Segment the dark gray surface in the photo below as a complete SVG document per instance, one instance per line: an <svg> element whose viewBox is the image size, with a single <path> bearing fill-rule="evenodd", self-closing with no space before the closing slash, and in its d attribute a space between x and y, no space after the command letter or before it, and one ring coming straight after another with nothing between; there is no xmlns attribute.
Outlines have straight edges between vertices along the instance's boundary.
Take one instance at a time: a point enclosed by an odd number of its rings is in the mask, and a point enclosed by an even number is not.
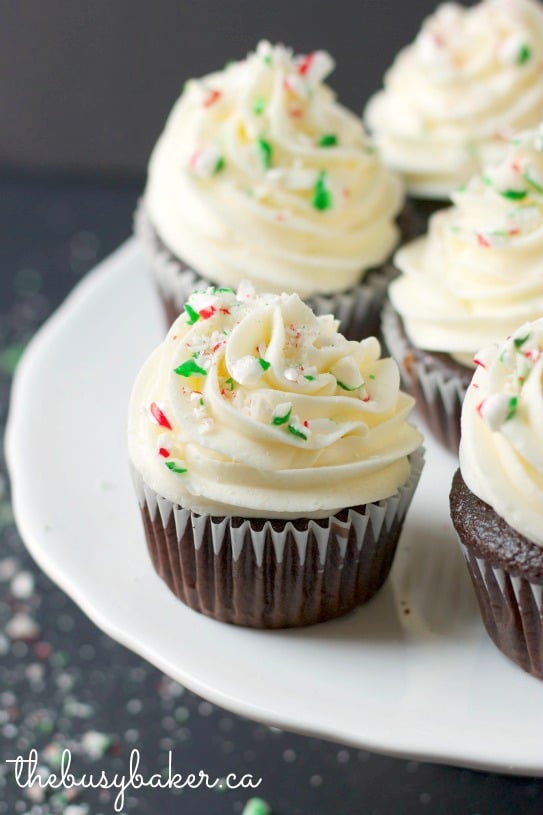
<svg viewBox="0 0 543 815"><path fill-rule="evenodd" d="M142 174L148 154L185 79L222 67L227 60L241 58L262 38L283 42L301 53L324 47L337 59L337 68L330 80L342 101L360 113L368 96L380 86L382 76L397 50L413 38L423 18L437 5L429 0L247 0L23 0L0 0L0 165L47 169L105 170L117 174Z"/></svg>
<svg viewBox="0 0 543 815"><path fill-rule="evenodd" d="M162 676L160 672L101 633L83 614L31 561L13 524L4 464L0 453L0 815L108 815L113 812L111 795L83 791L69 808L65 795L49 794L37 802L18 789L5 761L34 747L51 770L62 746L72 747L75 773L126 772L130 751L137 746L142 753L142 770L146 776L163 769L167 751L172 749L174 769L183 773L205 769L211 776L250 773L263 779L259 793L271 803L274 815L524 815L539 815L543 810L543 780L515 778L380 756L330 743L269 729L216 708ZM127 237L139 186L86 184L74 182L4 181L0 181L0 433L5 425L13 365L26 341L83 274ZM129 794L125 815L226 815L240 813L248 794L199 790L176 793L147 790ZM12 619L21 612L36 623L32 635L14 636ZM87 742L89 730L106 735L109 743L93 758ZM34 582L27 597L21 596L21 573ZM59 393L59 420L76 421L78 417L64 416ZM341 668L338 664L338 694L341 690Z"/></svg>

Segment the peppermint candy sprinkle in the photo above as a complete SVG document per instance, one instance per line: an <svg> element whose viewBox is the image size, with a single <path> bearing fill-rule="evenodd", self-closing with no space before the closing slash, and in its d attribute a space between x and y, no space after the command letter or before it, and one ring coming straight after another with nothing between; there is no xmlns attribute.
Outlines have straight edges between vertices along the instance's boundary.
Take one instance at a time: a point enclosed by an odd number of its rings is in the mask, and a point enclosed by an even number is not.
<svg viewBox="0 0 543 815"><path fill-rule="evenodd" d="M224 158L216 146L210 146L195 151L191 157L189 163L189 167L196 176L202 179L208 179L215 175L224 169L225 163Z"/></svg>
<svg viewBox="0 0 543 815"><path fill-rule="evenodd" d="M172 430L172 427L164 412L158 403L154 402L150 406L150 413L154 422L160 426L170 430Z"/></svg>
<svg viewBox="0 0 543 815"><path fill-rule="evenodd" d="M517 410L518 404L518 397L500 393L493 394L483 401L478 407L478 411L481 417L488 425L492 431L496 431L500 429L505 422L513 418Z"/></svg>

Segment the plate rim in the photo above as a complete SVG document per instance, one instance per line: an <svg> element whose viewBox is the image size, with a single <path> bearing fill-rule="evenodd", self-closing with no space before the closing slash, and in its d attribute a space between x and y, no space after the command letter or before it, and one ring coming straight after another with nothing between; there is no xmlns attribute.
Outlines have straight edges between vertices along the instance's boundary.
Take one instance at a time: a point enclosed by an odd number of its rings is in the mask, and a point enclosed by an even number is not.
<svg viewBox="0 0 543 815"><path fill-rule="evenodd" d="M119 274L123 264L139 261L141 254L136 238L130 238L112 254L107 257L76 284L63 301L33 336L25 350L14 375L4 442L7 467L11 485L11 498L15 521L22 541L38 565L79 607L89 619L111 638L153 664L164 673L173 677L192 691L221 707L253 720L313 737L327 739L359 749L399 758L460 766L490 772L526 776L543 776L543 765L497 763L493 760L486 761L478 755L467 755L466 750L443 749L440 754L424 748L394 748L368 733L355 740L340 729L336 730L331 726L311 725L291 715L284 716L207 684L182 665L174 665L165 657L114 622L91 600L87 599L84 590L73 582L53 558L49 557L30 513L25 512L25 495L23 474L18 465L17 450L23 412L17 409L22 402L34 367L45 353L49 342L62 330L67 317L99 287L108 285L112 275Z"/></svg>

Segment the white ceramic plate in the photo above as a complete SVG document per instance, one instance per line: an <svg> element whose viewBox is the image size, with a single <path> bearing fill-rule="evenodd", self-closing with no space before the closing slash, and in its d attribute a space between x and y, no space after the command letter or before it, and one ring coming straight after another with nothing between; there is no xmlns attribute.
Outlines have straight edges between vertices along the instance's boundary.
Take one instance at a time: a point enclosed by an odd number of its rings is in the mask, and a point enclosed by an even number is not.
<svg viewBox="0 0 543 815"><path fill-rule="evenodd" d="M479 619L469 579L448 518L448 488L456 462L428 438L426 468L406 524L391 578L369 605L342 619L306 629L277 632L252 631L217 623L186 608L170 594L151 566L129 477L125 444L125 412L131 384L142 361L163 335L160 310L136 244L131 240L84 280L34 339L23 358L14 385L7 440L17 522L30 551L41 566L103 630L199 694L242 715L278 726L381 752L505 772L543 775L543 684L510 663L488 640Z"/></svg>

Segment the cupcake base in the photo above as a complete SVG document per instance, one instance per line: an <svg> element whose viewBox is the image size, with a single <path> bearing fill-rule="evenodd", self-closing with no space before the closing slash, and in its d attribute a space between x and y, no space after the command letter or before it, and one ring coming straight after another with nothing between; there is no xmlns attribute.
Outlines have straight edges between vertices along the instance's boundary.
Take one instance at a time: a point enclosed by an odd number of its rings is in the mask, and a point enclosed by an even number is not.
<svg viewBox="0 0 543 815"><path fill-rule="evenodd" d="M473 374L473 370L459 363L448 354L423 350L413 345L406 332L402 319L389 302L386 302L382 314L381 329L386 347L399 365L405 389L415 398L419 410L432 433L440 443L456 455L458 451L460 439L460 421L462 404Z"/></svg>
<svg viewBox="0 0 543 815"><path fill-rule="evenodd" d="M269 520L199 515L172 503L157 494L144 483L138 472L133 473L144 524L148 549L155 570L177 597L193 609L221 621L256 628L283 628L313 624L343 615L372 597L382 585L390 570L405 516L423 467L423 453L421 449L410 456L412 467L409 478L396 494L385 500L344 510L333 516L322 519Z"/></svg>
<svg viewBox="0 0 543 815"><path fill-rule="evenodd" d="M543 680L543 549L514 530L488 505L471 492L457 470L453 479L450 497L451 515L462 546L486 630L498 648L510 659L530 674Z"/></svg>
<svg viewBox="0 0 543 815"><path fill-rule="evenodd" d="M389 263L365 273L362 282L348 290L326 294L318 294L303 299L316 315L333 314L340 322L340 331L349 339L359 340L367 336L377 335L380 327L380 313L389 283L399 274L393 265ZM185 303L195 289L204 289L218 283L197 273L181 259L177 258L162 241L147 214L144 203L140 202L135 214L134 229L145 249L163 306L166 321L168 328L183 309ZM415 235L415 223L413 214L408 207L399 218L403 233Z"/></svg>

